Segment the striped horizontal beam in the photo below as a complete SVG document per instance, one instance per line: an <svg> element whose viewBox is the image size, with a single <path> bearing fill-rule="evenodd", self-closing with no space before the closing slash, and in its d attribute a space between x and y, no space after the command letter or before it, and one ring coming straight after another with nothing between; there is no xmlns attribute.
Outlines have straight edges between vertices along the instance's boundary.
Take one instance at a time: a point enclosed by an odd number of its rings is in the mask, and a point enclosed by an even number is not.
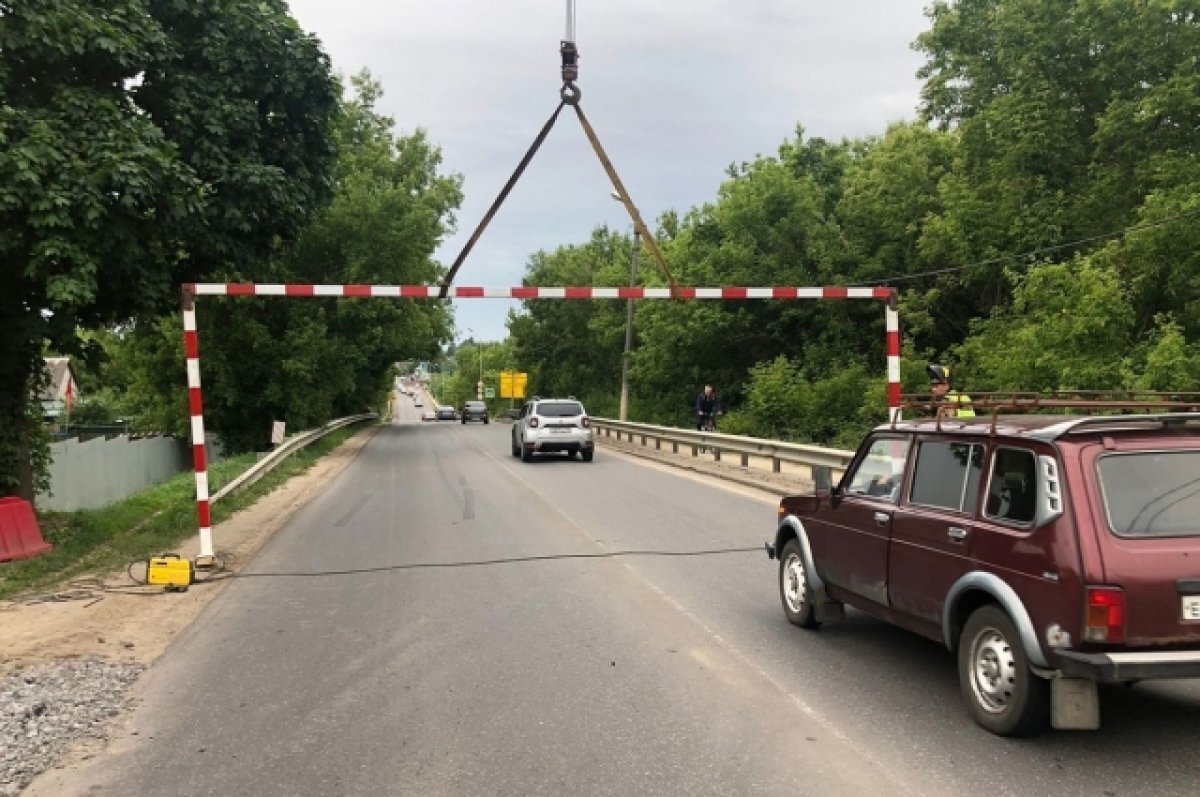
<svg viewBox="0 0 1200 797"><path fill-rule="evenodd" d="M888 287L852 287L836 286L814 287L679 287L673 291L668 287L552 287L530 286L504 287L450 286L446 298L463 299L482 298L523 300L538 299L663 299L730 300L864 299L889 300L896 291ZM411 285L340 285L233 283L198 283L186 286L196 296L256 296L386 298L439 298L441 286Z"/></svg>

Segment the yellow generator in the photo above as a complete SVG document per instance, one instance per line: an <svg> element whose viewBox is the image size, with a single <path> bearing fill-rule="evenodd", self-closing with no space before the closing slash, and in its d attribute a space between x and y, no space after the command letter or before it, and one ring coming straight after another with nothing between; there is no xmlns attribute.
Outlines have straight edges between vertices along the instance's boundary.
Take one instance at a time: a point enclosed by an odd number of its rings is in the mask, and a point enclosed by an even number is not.
<svg viewBox="0 0 1200 797"><path fill-rule="evenodd" d="M147 569L147 585L161 585L169 589L177 589L186 588L194 582L194 566L190 560L182 559L178 554L164 554L157 557L152 557L148 560Z"/></svg>

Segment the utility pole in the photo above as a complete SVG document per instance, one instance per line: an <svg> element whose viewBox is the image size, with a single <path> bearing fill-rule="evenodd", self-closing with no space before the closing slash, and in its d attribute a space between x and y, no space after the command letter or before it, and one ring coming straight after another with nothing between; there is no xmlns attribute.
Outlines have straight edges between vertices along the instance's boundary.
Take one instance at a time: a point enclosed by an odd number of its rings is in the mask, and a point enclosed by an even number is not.
<svg viewBox="0 0 1200 797"><path fill-rule="evenodd" d="M622 374L619 411L619 420L627 421L629 394L629 374L633 337L634 300L630 297L627 301L627 314L624 350L622 364ZM640 234L636 227L633 233L633 243L631 259L631 266L630 287L635 287L637 283L638 258L640 246Z"/></svg>
<svg viewBox="0 0 1200 797"><path fill-rule="evenodd" d="M471 334L471 338L478 350L479 354L479 368L477 386L477 400L483 400L484 396L483 369L483 342L477 339L477 334L472 328L466 328L465 331Z"/></svg>

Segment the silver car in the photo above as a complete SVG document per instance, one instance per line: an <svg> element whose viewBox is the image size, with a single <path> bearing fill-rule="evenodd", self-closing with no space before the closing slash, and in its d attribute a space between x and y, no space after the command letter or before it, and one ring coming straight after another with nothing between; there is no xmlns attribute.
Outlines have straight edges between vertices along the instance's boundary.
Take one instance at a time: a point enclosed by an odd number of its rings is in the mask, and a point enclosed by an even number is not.
<svg viewBox="0 0 1200 797"><path fill-rule="evenodd" d="M526 462L530 461L535 453L564 452L570 457L578 453L585 463L593 461L595 446L592 425L582 404L573 398L563 399L544 399L535 397L524 405L514 423L512 431L511 453Z"/></svg>

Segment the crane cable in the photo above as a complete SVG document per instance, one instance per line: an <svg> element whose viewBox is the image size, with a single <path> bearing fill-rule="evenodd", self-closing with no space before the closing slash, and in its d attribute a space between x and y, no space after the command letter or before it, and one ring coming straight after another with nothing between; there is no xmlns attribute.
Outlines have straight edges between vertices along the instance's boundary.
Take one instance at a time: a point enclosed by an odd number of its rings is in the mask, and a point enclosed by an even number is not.
<svg viewBox="0 0 1200 797"><path fill-rule="evenodd" d="M580 105L582 92L576 84L578 76L578 50L574 40L574 9L572 0L567 1L567 38L560 43L562 85L559 104L543 126L473 233L456 258L441 284L439 298L446 298L450 287L459 269L524 172L554 126L564 106L571 105L596 155L609 178L618 197L628 212L636 230L640 235L666 279L674 296L679 287L656 240L651 234Z"/></svg>

